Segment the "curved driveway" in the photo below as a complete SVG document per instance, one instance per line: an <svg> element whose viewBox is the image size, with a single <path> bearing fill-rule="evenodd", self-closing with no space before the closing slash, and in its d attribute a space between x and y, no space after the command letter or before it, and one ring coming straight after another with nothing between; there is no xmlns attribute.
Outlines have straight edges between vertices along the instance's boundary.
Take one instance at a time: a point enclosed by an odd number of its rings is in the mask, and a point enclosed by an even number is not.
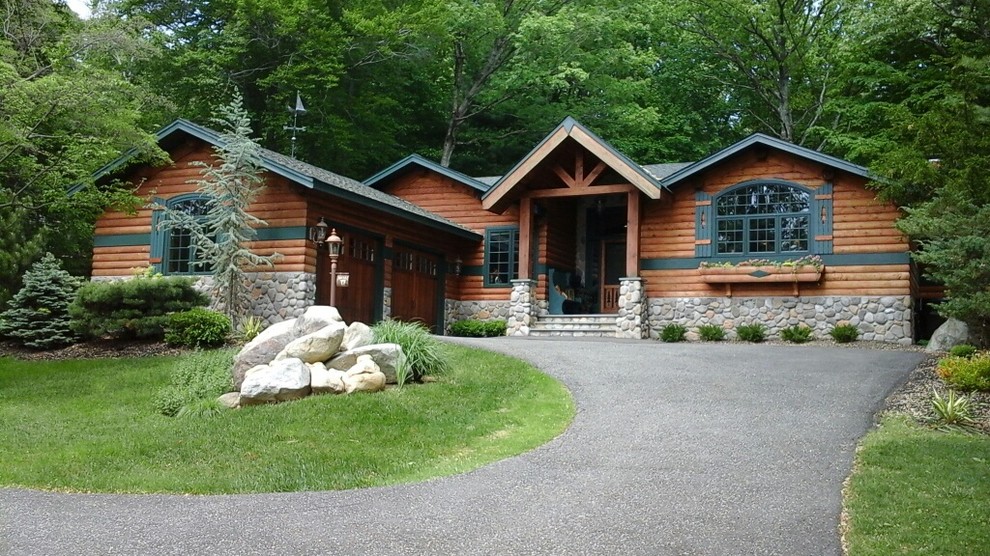
<svg viewBox="0 0 990 556"><path fill-rule="evenodd" d="M856 440L867 430L881 401L921 359L921 354L897 351L727 344L665 344L654 342L501 338L469 342L522 357L566 383L577 400L577 418L565 434L537 450L461 475L410 485L350 491L231 496L79 495L0 489L0 554L131 554L135 555L246 554L371 554L394 555L451 554L592 554L655 555L736 554L839 555L838 527L841 483L849 472Z"/></svg>

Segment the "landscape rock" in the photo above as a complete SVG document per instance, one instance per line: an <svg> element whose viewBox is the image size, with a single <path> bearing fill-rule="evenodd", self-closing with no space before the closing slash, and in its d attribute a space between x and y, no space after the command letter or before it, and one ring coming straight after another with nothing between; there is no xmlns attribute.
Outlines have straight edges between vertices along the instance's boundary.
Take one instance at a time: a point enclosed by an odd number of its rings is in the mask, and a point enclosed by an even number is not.
<svg viewBox="0 0 990 556"><path fill-rule="evenodd" d="M231 409L235 409L240 407L240 392L230 392L222 395L216 401L223 407Z"/></svg>
<svg viewBox="0 0 990 556"><path fill-rule="evenodd" d="M297 358L306 363L315 363L325 361L335 355L340 347L347 328L343 322L334 321L323 328L292 341L276 356L275 361L290 358Z"/></svg>
<svg viewBox="0 0 990 556"><path fill-rule="evenodd" d="M246 371L256 366L269 363L296 337L293 333L297 319L290 319L270 326L243 347L235 357L232 372L232 376L235 389L241 389Z"/></svg>
<svg viewBox="0 0 990 556"><path fill-rule="evenodd" d="M317 331L335 322L344 323L336 307L321 305L314 305L307 308L303 315L297 318L293 332L295 338L299 338Z"/></svg>
<svg viewBox="0 0 990 556"><path fill-rule="evenodd" d="M360 356L368 354L379 367L380 371L385 375L387 383L396 383L397 368L406 364L406 357L401 348L398 344L374 344L342 352L331 359L326 363L327 368L347 371L356 365Z"/></svg>
<svg viewBox="0 0 990 556"><path fill-rule="evenodd" d="M346 393L361 392L377 392L385 389L386 379L385 374L380 371L378 366L369 354L358 356L356 364L347 370L344 376L344 381L346 388Z"/></svg>
<svg viewBox="0 0 990 556"><path fill-rule="evenodd" d="M240 392L240 406L301 399L311 392L311 378L309 368L304 362L297 358L288 358L272 362L271 365L266 365L251 369L245 376Z"/></svg>
<svg viewBox="0 0 990 556"><path fill-rule="evenodd" d="M949 318L946 322L939 326L933 334L926 348L926 352L932 352L947 351L956 345L962 344L968 342L969 334L968 326L963 322L953 318Z"/></svg>
<svg viewBox="0 0 990 556"><path fill-rule="evenodd" d="M307 366L309 366L311 377L311 389L313 394L319 394L324 393L337 394L344 393L347 389L344 381L346 374L344 371L327 369L323 363L315 363Z"/></svg>
<svg viewBox="0 0 990 556"><path fill-rule="evenodd" d="M374 344L374 334L371 328L363 323L355 321L348 326L340 347L340 351L347 351Z"/></svg>

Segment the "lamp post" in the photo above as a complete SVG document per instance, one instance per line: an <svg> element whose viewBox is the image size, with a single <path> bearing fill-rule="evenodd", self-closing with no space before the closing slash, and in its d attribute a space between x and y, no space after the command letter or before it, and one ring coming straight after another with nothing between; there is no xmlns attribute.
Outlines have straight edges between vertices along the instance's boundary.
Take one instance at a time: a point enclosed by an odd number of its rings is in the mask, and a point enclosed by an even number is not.
<svg viewBox="0 0 990 556"><path fill-rule="evenodd" d="M341 252L343 240L336 234L336 230L332 229L329 237L325 241L328 247L328 254L331 261L330 306L336 306L335 299L335 294L337 282L337 260Z"/></svg>

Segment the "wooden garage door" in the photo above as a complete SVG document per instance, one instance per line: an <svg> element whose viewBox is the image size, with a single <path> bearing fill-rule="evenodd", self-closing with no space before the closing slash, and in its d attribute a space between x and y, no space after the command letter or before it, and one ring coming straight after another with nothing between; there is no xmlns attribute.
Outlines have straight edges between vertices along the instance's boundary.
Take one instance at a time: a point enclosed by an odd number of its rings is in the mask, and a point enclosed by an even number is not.
<svg viewBox="0 0 990 556"><path fill-rule="evenodd" d="M380 241L370 237L350 232L339 233L344 242L341 255L338 259L337 271L349 273L349 286L336 288L336 307L346 322L360 321L370 325L376 321L375 303L379 298L376 294L376 270L380 264L377 258L381 256ZM318 272L317 299L319 304L330 304L331 265L326 250L320 250L317 271Z"/></svg>
<svg viewBox="0 0 990 556"><path fill-rule="evenodd" d="M392 281L392 318L397 320L421 322L434 331L437 324L439 276L439 256L406 247L396 246L394 250Z"/></svg>

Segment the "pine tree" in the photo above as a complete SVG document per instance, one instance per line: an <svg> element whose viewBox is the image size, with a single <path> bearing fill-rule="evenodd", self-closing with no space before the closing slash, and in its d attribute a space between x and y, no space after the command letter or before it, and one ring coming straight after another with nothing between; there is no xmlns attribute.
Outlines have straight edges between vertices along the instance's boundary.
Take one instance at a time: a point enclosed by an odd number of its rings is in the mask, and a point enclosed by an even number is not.
<svg viewBox="0 0 990 556"><path fill-rule="evenodd" d="M248 208L264 186L259 145L251 138L250 119L238 94L231 103L219 109L214 121L222 130L221 145L214 147L217 164L200 163L203 178L195 182L199 191L207 197L207 213L201 221L181 211L166 209L160 228L181 227L189 230L198 250L203 253L203 262L211 268L214 282L212 293L218 307L228 316L236 327L247 314L251 302L250 293L251 284L246 272L247 267L272 266L280 254L265 256L254 254L246 245L257 236L256 227L268 224L249 213Z"/></svg>
<svg viewBox="0 0 990 556"><path fill-rule="evenodd" d="M47 253L42 259L37 262L25 273L22 288L8 303L9 309L0 314L0 335L8 337L26 347L43 350L60 347L74 343L78 337L71 331L68 308L83 280L71 275L62 268L60 263L51 253Z"/></svg>

